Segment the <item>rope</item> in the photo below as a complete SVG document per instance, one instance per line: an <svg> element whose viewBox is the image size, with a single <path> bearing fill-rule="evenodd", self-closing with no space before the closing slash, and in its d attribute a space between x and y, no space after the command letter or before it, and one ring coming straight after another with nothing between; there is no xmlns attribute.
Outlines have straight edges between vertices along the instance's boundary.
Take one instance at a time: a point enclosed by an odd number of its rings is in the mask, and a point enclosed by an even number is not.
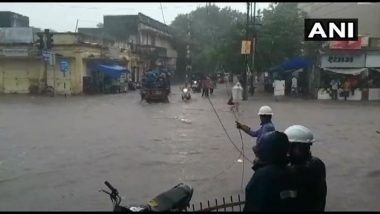
<svg viewBox="0 0 380 214"><path fill-rule="evenodd" d="M233 141L229 135L221 120L221 117L220 119L219 115L216 110L211 100L210 101L210 97L207 97L209 101L209 102L211 105L215 114L226 135L229 140L229 141L234 147L243 157L245 159L251 163L252 165L253 163L253 161L252 161L246 157Z"/></svg>
<svg viewBox="0 0 380 214"><path fill-rule="evenodd" d="M243 191L244 177L244 162L243 160L242 169L241 183L241 187ZM242 154L245 154L244 150L244 146L242 134L240 128L239 130L240 137L241 141L242 148L241 152L242 150ZM239 121L234 110L234 108L232 111L236 121ZM240 159L240 156L239 157Z"/></svg>
<svg viewBox="0 0 380 214"><path fill-rule="evenodd" d="M241 151L232 140L223 124L220 117L215 108L210 98L211 97L207 97L212 108L214 112L226 135L230 142L234 147L240 154L238 159L240 159L240 157L242 157L252 164L253 164L253 161L252 161L245 156L244 148L244 144L242 134L240 129L239 128L239 133L241 141ZM241 185L242 192L244 192L243 186L244 182L244 167L245 169L244 163L244 159L242 165ZM237 116L234 110L236 109L232 109L232 112L234 117L236 121L239 121ZM226 87L226 91L227 95L229 95L228 90L227 82L225 83ZM232 163L231 167L233 166L235 162ZM222 174L223 172L219 173Z"/></svg>

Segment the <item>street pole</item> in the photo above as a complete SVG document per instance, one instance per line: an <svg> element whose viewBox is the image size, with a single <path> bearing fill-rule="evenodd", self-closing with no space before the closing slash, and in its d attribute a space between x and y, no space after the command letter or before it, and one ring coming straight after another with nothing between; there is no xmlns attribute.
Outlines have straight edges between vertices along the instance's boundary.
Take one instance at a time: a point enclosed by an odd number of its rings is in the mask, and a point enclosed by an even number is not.
<svg viewBox="0 0 380 214"><path fill-rule="evenodd" d="M257 42L257 38L256 23L256 2L254 2L253 17L253 32L254 44L252 43L254 45L252 49L252 61L251 66L252 70L256 67L254 61L255 63L255 58Z"/></svg>
<svg viewBox="0 0 380 214"><path fill-rule="evenodd" d="M53 72L54 76L53 74L54 81L53 92L54 96L56 96L56 68L55 63L54 61L53 63L53 67L54 65ZM55 62L55 54L54 56L54 60Z"/></svg>
<svg viewBox="0 0 380 214"><path fill-rule="evenodd" d="M47 80L48 82L48 77L47 72L48 68L46 60L44 62L44 88L46 89L48 85Z"/></svg>
<svg viewBox="0 0 380 214"><path fill-rule="evenodd" d="M189 13L188 16L188 26L187 33L186 56L187 61L186 63L185 74L187 77L186 81L188 81L192 78L190 78L190 74L192 70L191 53L190 47L191 35L191 18ZM191 86L191 83L190 84Z"/></svg>
<svg viewBox="0 0 380 214"><path fill-rule="evenodd" d="M248 99L247 82L247 70L249 61L248 60L248 54L245 54L245 64L242 75L243 83L242 81L243 89L243 100L247 100ZM250 40L249 39L249 14L250 2L247 2L247 12L246 29L246 33L245 38L246 36L246 41ZM252 51L251 49L250 51Z"/></svg>

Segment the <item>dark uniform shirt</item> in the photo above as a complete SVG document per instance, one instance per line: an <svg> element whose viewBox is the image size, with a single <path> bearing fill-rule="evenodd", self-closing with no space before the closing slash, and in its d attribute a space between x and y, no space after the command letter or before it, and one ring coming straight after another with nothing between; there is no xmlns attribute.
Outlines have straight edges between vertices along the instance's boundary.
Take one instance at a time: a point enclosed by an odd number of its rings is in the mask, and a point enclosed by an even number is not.
<svg viewBox="0 0 380 214"><path fill-rule="evenodd" d="M301 164L291 164L291 169L294 176L295 181L297 185L298 198L300 207L298 207L300 211L324 211L325 209L327 191L326 176L326 172L325 165L319 158L311 156L307 161Z"/></svg>

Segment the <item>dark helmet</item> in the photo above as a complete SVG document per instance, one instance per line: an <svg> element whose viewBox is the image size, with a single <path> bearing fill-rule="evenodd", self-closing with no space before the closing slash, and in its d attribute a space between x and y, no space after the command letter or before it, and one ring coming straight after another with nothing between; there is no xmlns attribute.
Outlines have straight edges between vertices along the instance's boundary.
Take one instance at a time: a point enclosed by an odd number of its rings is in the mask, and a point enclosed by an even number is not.
<svg viewBox="0 0 380 214"><path fill-rule="evenodd" d="M256 156L260 159L261 162L270 163L278 163L285 162L287 159L287 155L288 149L290 144L287 136L285 133L277 131L273 131L271 132L265 133L261 138L256 147L255 148L255 152Z"/></svg>

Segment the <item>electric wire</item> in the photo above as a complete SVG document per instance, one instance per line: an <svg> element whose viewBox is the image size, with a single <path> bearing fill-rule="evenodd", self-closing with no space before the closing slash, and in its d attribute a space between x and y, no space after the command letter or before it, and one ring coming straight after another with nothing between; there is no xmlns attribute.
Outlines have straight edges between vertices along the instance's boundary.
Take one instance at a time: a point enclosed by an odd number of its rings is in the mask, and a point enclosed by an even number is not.
<svg viewBox="0 0 380 214"><path fill-rule="evenodd" d="M242 157L248 161L252 164L253 164L253 160L252 162L249 158L247 158L233 141L227 131L222 121L213 104L210 98L208 96L208 100L211 105L214 112L217 117L218 120L224 131L226 135L229 140L229 141L234 147L242 156Z"/></svg>
<svg viewBox="0 0 380 214"><path fill-rule="evenodd" d="M160 6L163 19L164 24L166 24L166 23L163 10L162 3L160 3Z"/></svg>

